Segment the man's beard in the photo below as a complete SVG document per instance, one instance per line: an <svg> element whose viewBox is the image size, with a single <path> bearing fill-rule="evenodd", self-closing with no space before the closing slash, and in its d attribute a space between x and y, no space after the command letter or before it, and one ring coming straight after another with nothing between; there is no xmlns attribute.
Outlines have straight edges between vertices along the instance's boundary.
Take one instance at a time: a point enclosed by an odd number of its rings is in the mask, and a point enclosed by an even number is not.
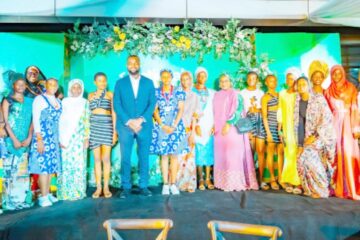
<svg viewBox="0 0 360 240"><path fill-rule="evenodd" d="M138 75L140 71L140 69L134 70L136 71L130 71L132 70L128 69L129 74L132 75Z"/></svg>

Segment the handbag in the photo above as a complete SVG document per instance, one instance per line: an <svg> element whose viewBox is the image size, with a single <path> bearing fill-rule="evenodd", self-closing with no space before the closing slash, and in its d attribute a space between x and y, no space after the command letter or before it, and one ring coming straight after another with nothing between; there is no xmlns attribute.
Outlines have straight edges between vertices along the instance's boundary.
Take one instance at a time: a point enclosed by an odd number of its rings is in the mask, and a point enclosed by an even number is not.
<svg viewBox="0 0 360 240"><path fill-rule="evenodd" d="M235 125L236 128L239 134L243 134L249 132L253 129L253 125L250 119L251 118L245 117L241 118L239 118L239 119Z"/></svg>

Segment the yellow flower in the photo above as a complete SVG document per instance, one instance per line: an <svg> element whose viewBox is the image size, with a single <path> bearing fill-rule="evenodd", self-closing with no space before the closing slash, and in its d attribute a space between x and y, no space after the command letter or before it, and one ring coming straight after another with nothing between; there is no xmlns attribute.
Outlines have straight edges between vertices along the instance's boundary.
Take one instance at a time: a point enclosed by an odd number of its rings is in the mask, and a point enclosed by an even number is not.
<svg viewBox="0 0 360 240"><path fill-rule="evenodd" d="M187 38L185 36L181 36L179 40L180 40L181 43L184 43L185 42Z"/></svg>
<svg viewBox="0 0 360 240"><path fill-rule="evenodd" d="M179 42L178 41L175 45L179 48L183 47L181 46L183 45Z"/></svg>
<svg viewBox="0 0 360 240"><path fill-rule="evenodd" d="M118 26L114 26L113 29L114 33L118 34L120 32L120 28Z"/></svg>
<svg viewBox="0 0 360 240"><path fill-rule="evenodd" d="M191 46L191 41L192 40L188 39L185 41L185 45L188 50Z"/></svg>
<svg viewBox="0 0 360 240"><path fill-rule="evenodd" d="M126 38L126 34L124 33L119 33L119 36L120 40L125 40Z"/></svg>
<svg viewBox="0 0 360 240"><path fill-rule="evenodd" d="M125 46L125 42L121 41L122 42L116 42L113 46L113 47L115 51L119 51L123 50Z"/></svg>
<svg viewBox="0 0 360 240"><path fill-rule="evenodd" d="M175 26L174 29L175 32L179 32L180 31L180 27L179 26Z"/></svg>
<svg viewBox="0 0 360 240"><path fill-rule="evenodd" d="M176 45L177 42L176 39L172 39L171 42L172 44Z"/></svg>

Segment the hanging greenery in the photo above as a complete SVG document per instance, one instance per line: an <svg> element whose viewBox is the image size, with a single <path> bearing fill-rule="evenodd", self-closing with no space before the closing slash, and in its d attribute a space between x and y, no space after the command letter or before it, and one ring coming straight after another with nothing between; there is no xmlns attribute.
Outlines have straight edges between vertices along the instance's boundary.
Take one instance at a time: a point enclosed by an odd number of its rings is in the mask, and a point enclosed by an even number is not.
<svg viewBox="0 0 360 240"><path fill-rule="evenodd" d="M138 24L133 21L129 21L124 25L121 26L117 23L108 22L105 24L100 24L95 21L91 26L85 25L81 28L79 20L75 23L74 27L67 35L69 41L70 53L73 55L82 55L86 57L91 58L99 54L106 54L110 52L120 53L126 51L131 54L139 54L163 57L168 57L179 53L183 59L190 57L197 58L199 64L203 62L205 54L213 54L216 59L220 58L227 52L230 60L239 63L239 71L231 75L237 80L240 87L244 85L244 81L241 75L250 70L256 70L261 78L269 72L268 66L269 60L266 56L262 56L258 59L256 58L254 45L256 28L243 28L239 25L240 21L236 19L231 19L222 27L216 27L211 22L203 20L196 20L193 24L185 20L182 26L169 26L162 23L154 22L156 23L148 22L144 24Z"/></svg>
<svg viewBox="0 0 360 240"><path fill-rule="evenodd" d="M116 23L107 22L106 24L100 24L96 21L90 26L86 25L80 28L80 21L76 22L73 29L69 31L68 36L71 53L75 55L84 55L91 58L98 54L105 54L112 51L118 52L127 51L132 54L141 54L154 56L167 57L176 54L181 54L182 58L193 57L197 57L200 64L205 54L214 52L215 58L220 58L225 52L229 52L230 60L239 62L244 66L251 66L254 62L254 35L257 29L251 28L242 29L239 25L240 20L230 19L223 28L215 27L210 21L196 20L194 24L184 20L183 26L168 26L162 23L153 23L137 24L132 21L128 21L125 25L121 26Z"/></svg>

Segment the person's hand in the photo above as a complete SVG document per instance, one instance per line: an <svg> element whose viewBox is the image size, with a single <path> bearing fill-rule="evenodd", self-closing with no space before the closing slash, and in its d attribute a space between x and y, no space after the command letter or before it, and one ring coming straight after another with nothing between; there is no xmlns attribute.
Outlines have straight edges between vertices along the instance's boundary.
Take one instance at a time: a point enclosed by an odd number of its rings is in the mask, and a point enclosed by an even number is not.
<svg viewBox="0 0 360 240"><path fill-rule="evenodd" d="M215 128L213 126L210 132L210 137L212 134L213 136L215 132Z"/></svg>
<svg viewBox="0 0 360 240"><path fill-rule="evenodd" d="M37 143L37 149L38 153L43 154L44 152L45 147L44 146L43 140L38 140Z"/></svg>
<svg viewBox="0 0 360 240"><path fill-rule="evenodd" d="M270 133L268 133L266 139L268 143L272 143L273 141L272 134Z"/></svg>
<svg viewBox="0 0 360 240"><path fill-rule="evenodd" d="M89 147L89 139L85 139L83 144L84 148L84 149L88 149Z"/></svg>
<svg viewBox="0 0 360 240"><path fill-rule="evenodd" d="M142 118L138 118L133 121L134 123L137 127L141 127L141 126L144 121L144 119Z"/></svg>
<svg viewBox="0 0 360 240"><path fill-rule="evenodd" d="M201 127L198 125L195 127L195 131L196 135L201 137L202 135Z"/></svg>
<svg viewBox="0 0 360 240"><path fill-rule="evenodd" d="M5 130L4 126L1 126L0 129L0 138L3 138L7 136L6 130Z"/></svg>
<svg viewBox="0 0 360 240"><path fill-rule="evenodd" d="M353 135L354 139L359 139L360 137L360 133L354 133Z"/></svg>
<svg viewBox="0 0 360 240"><path fill-rule="evenodd" d="M30 144L32 139L28 137L27 139L26 139L21 143L22 147L28 147Z"/></svg>
<svg viewBox="0 0 360 240"><path fill-rule="evenodd" d="M230 124L226 123L223 127L221 133L223 136L226 136L228 133L230 129Z"/></svg>
<svg viewBox="0 0 360 240"><path fill-rule="evenodd" d="M129 119L128 127L129 125L130 129L136 133L138 133L141 129L141 124L139 127L138 123L139 122L133 119L131 119L130 121Z"/></svg>
<svg viewBox="0 0 360 240"><path fill-rule="evenodd" d="M310 145L315 142L316 139L315 136L312 135L310 136L304 140L304 145L308 146L309 145Z"/></svg>
<svg viewBox="0 0 360 240"><path fill-rule="evenodd" d="M175 129L171 127L166 125L163 125L161 129L167 134L171 134L174 130Z"/></svg>
<svg viewBox="0 0 360 240"><path fill-rule="evenodd" d="M195 138L193 133L191 133L188 139L189 145L192 146L195 144Z"/></svg>
<svg viewBox="0 0 360 240"><path fill-rule="evenodd" d="M18 149L22 147L22 143L17 139L13 140L13 145L15 149Z"/></svg>
<svg viewBox="0 0 360 240"><path fill-rule="evenodd" d="M303 152L304 150L304 148L302 147L298 147L297 154L297 158L299 158Z"/></svg>

